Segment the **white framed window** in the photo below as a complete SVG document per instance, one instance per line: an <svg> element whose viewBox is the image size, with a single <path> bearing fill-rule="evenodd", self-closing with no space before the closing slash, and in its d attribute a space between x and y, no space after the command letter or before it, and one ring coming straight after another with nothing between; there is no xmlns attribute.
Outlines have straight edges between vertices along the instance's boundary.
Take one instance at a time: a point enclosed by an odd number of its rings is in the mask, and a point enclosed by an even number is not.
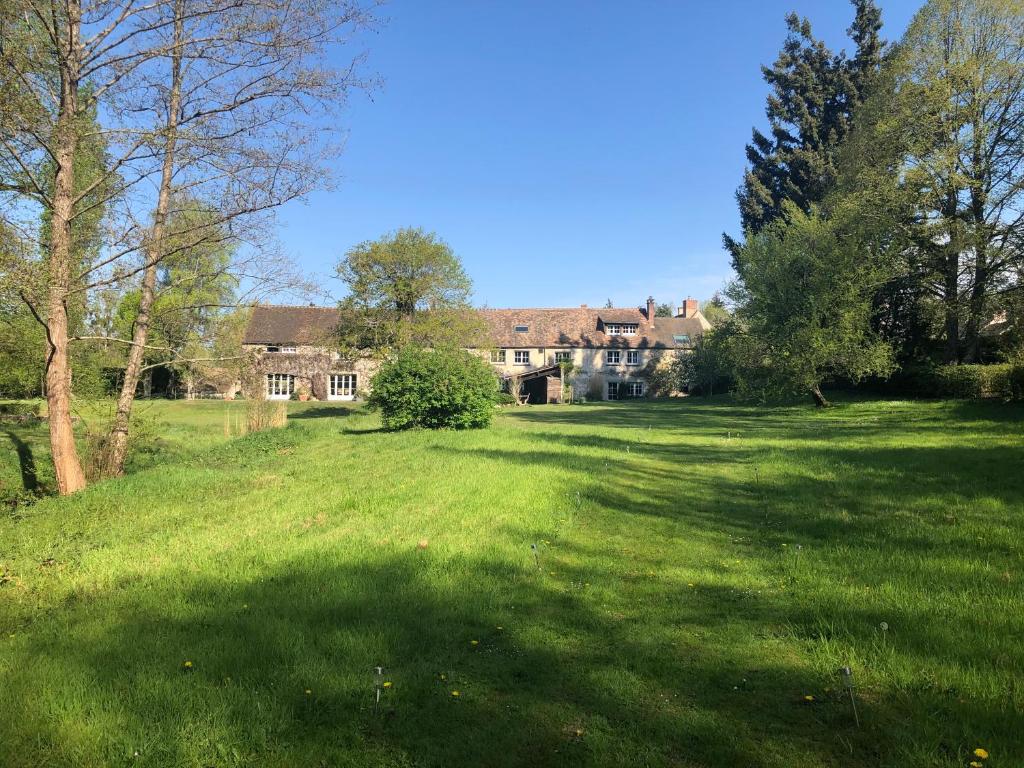
<svg viewBox="0 0 1024 768"><path fill-rule="evenodd" d="M572 352L566 351L556 351L554 354L554 363L568 362L572 362Z"/></svg>
<svg viewBox="0 0 1024 768"><path fill-rule="evenodd" d="M295 346L280 346L280 353L296 353L297 349Z"/></svg>
<svg viewBox="0 0 1024 768"><path fill-rule="evenodd" d="M357 375L353 373L347 374L330 374L328 378L328 399L350 400L354 399L356 395L357 385Z"/></svg>
<svg viewBox="0 0 1024 768"><path fill-rule="evenodd" d="M294 376L290 374L269 373L266 378L266 395L268 399L288 399L295 390L294 383Z"/></svg>
<svg viewBox="0 0 1024 768"><path fill-rule="evenodd" d="M606 323L604 327L606 335L620 335L629 336L636 335L638 328L638 324L632 323Z"/></svg>
<svg viewBox="0 0 1024 768"><path fill-rule="evenodd" d="M628 365L635 366L640 364L640 354L638 350L628 350L626 353L626 364Z"/></svg>
<svg viewBox="0 0 1024 768"><path fill-rule="evenodd" d="M294 346L284 346L270 345L272 346L267 346L265 351L268 353L295 353L298 349Z"/></svg>
<svg viewBox="0 0 1024 768"><path fill-rule="evenodd" d="M514 350L514 363L518 365L526 365L530 364L530 350Z"/></svg>
<svg viewBox="0 0 1024 768"><path fill-rule="evenodd" d="M607 382L607 400L619 400L619 382L613 382Z"/></svg>
<svg viewBox="0 0 1024 768"><path fill-rule="evenodd" d="M644 382L640 381L632 381L626 383L626 395L630 398L639 398L644 396L645 388Z"/></svg>
<svg viewBox="0 0 1024 768"><path fill-rule="evenodd" d="M621 360L621 352L618 350L607 350L605 354L605 361L606 365L616 365L620 364Z"/></svg>
<svg viewBox="0 0 1024 768"><path fill-rule="evenodd" d="M506 361L506 350L502 349L495 349L490 351L490 363L499 363L504 364Z"/></svg>

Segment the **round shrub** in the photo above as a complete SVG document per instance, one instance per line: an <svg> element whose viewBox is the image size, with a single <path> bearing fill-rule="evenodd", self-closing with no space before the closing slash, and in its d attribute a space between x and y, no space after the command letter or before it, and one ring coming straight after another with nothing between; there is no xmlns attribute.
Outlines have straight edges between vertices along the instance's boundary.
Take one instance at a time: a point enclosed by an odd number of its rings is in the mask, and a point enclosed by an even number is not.
<svg viewBox="0 0 1024 768"><path fill-rule="evenodd" d="M408 346L392 360L383 365L372 381L372 392L369 398L370 405L380 409L385 428L397 430L416 427L461 429L486 427L490 423L498 396L497 377L489 365L478 356L462 350L431 350Z"/></svg>

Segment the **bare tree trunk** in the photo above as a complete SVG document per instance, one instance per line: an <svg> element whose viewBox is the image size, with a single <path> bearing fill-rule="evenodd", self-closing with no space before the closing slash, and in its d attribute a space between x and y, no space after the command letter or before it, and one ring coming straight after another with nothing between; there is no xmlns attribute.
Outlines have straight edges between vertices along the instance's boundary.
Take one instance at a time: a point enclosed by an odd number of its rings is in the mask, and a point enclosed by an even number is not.
<svg viewBox="0 0 1024 768"><path fill-rule="evenodd" d="M80 8L75 0L67 2L67 49L62 52L60 64L60 96L59 119L56 128L56 169L52 201L52 216L48 260L49 272L46 327L47 339L46 394L48 407L50 446L58 492L63 496L84 489L86 481L75 443L71 413L71 369L69 357L69 326L67 306L72 266L72 235L71 224L74 200L74 161L78 143L75 121L78 105L77 48L79 44Z"/></svg>
<svg viewBox="0 0 1024 768"><path fill-rule="evenodd" d="M145 250L146 256L139 307L133 327L133 335L115 415L106 444L103 465L104 474L108 476L122 476L127 453L130 419L142 366L150 323L150 315L156 292L157 269L163 254L163 241L173 179L181 92L181 71L183 30L182 1L175 2L174 46L171 58L171 84L165 129L166 135L161 180L153 228Z"/></svg>
<svg viewBox="0 0 1024 768"><path fill-rule="evenodd" d="M817 407L830 407L830 402L826 399L818 385L816 385L811 388L811 393Z"/></svg>

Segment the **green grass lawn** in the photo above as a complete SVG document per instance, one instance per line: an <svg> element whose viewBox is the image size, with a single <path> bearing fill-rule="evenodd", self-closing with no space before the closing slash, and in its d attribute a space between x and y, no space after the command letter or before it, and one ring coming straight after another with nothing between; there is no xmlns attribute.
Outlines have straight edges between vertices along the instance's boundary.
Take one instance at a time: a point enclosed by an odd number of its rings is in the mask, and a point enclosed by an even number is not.
<svg viewBox="0 0 1024 768"><path fill-rule="evenodd" d="M224 437L224 403L164 403L148 407L163 444L136 460L128 477L98 484L73 498L17 506L0 518L0 765L14 766L968 766L981 746L993 768L1024 766L1024 408L997 404L849 401L821 413L803 406L766 408L692 400L505 410L486 431L384 433L374 415L340 406L296 404L288 428L234 439ZM9 432L33 451L41 484L46 484L41 428L10 428ZM856 726L836 669L852 666L861 728ZM19 482L26 449L1 458L5 482ZM374 666L384 666L381 705L374 706Z"/></svg>

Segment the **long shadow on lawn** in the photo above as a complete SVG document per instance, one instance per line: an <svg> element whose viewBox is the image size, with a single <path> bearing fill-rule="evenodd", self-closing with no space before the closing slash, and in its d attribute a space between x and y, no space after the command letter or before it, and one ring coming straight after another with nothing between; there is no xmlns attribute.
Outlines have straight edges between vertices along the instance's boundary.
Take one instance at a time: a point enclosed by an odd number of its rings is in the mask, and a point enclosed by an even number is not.
<svg viewBox="0 0 1024 768"><path fill-rule="evenodd" d="M582 579L600 565L590 562L556 580L518 564L490 560L447 562L428 551L412 551L355 565L327 562L320 556L286 562L246 583L209 578L180 588L172 582L152 585L150 604L125 602L117 592L70 606L62 621L74 631L48 633L12 665L7 681L18 702L0 728L19 766L75 753L74 733L84 723L99 723L106 757L114 761L142 746L136 765L262 764L315 765L352 761L362 765L501 766L584 765L679 765L758 766L777 763L776 740L810 766L834 761L838 732L873 759L894 749L883 732L855 732L841 698L807 705L801 696L818 682L809 671L782 658L754 658L714 638L737 631L736 617L720 610L728 591L711 588L688 593L654 619L643 608L602 610L599 602L581 599ZM666 626L691 627L705 641L681 648L667 640ZM387 669L381 711L374 713L372 669L379 663ZM64 701L66 722L51 714L55 701ZM750 617L745 630L754 632L762 618ZM45 691L28 692L52 673Z"/></svg>

